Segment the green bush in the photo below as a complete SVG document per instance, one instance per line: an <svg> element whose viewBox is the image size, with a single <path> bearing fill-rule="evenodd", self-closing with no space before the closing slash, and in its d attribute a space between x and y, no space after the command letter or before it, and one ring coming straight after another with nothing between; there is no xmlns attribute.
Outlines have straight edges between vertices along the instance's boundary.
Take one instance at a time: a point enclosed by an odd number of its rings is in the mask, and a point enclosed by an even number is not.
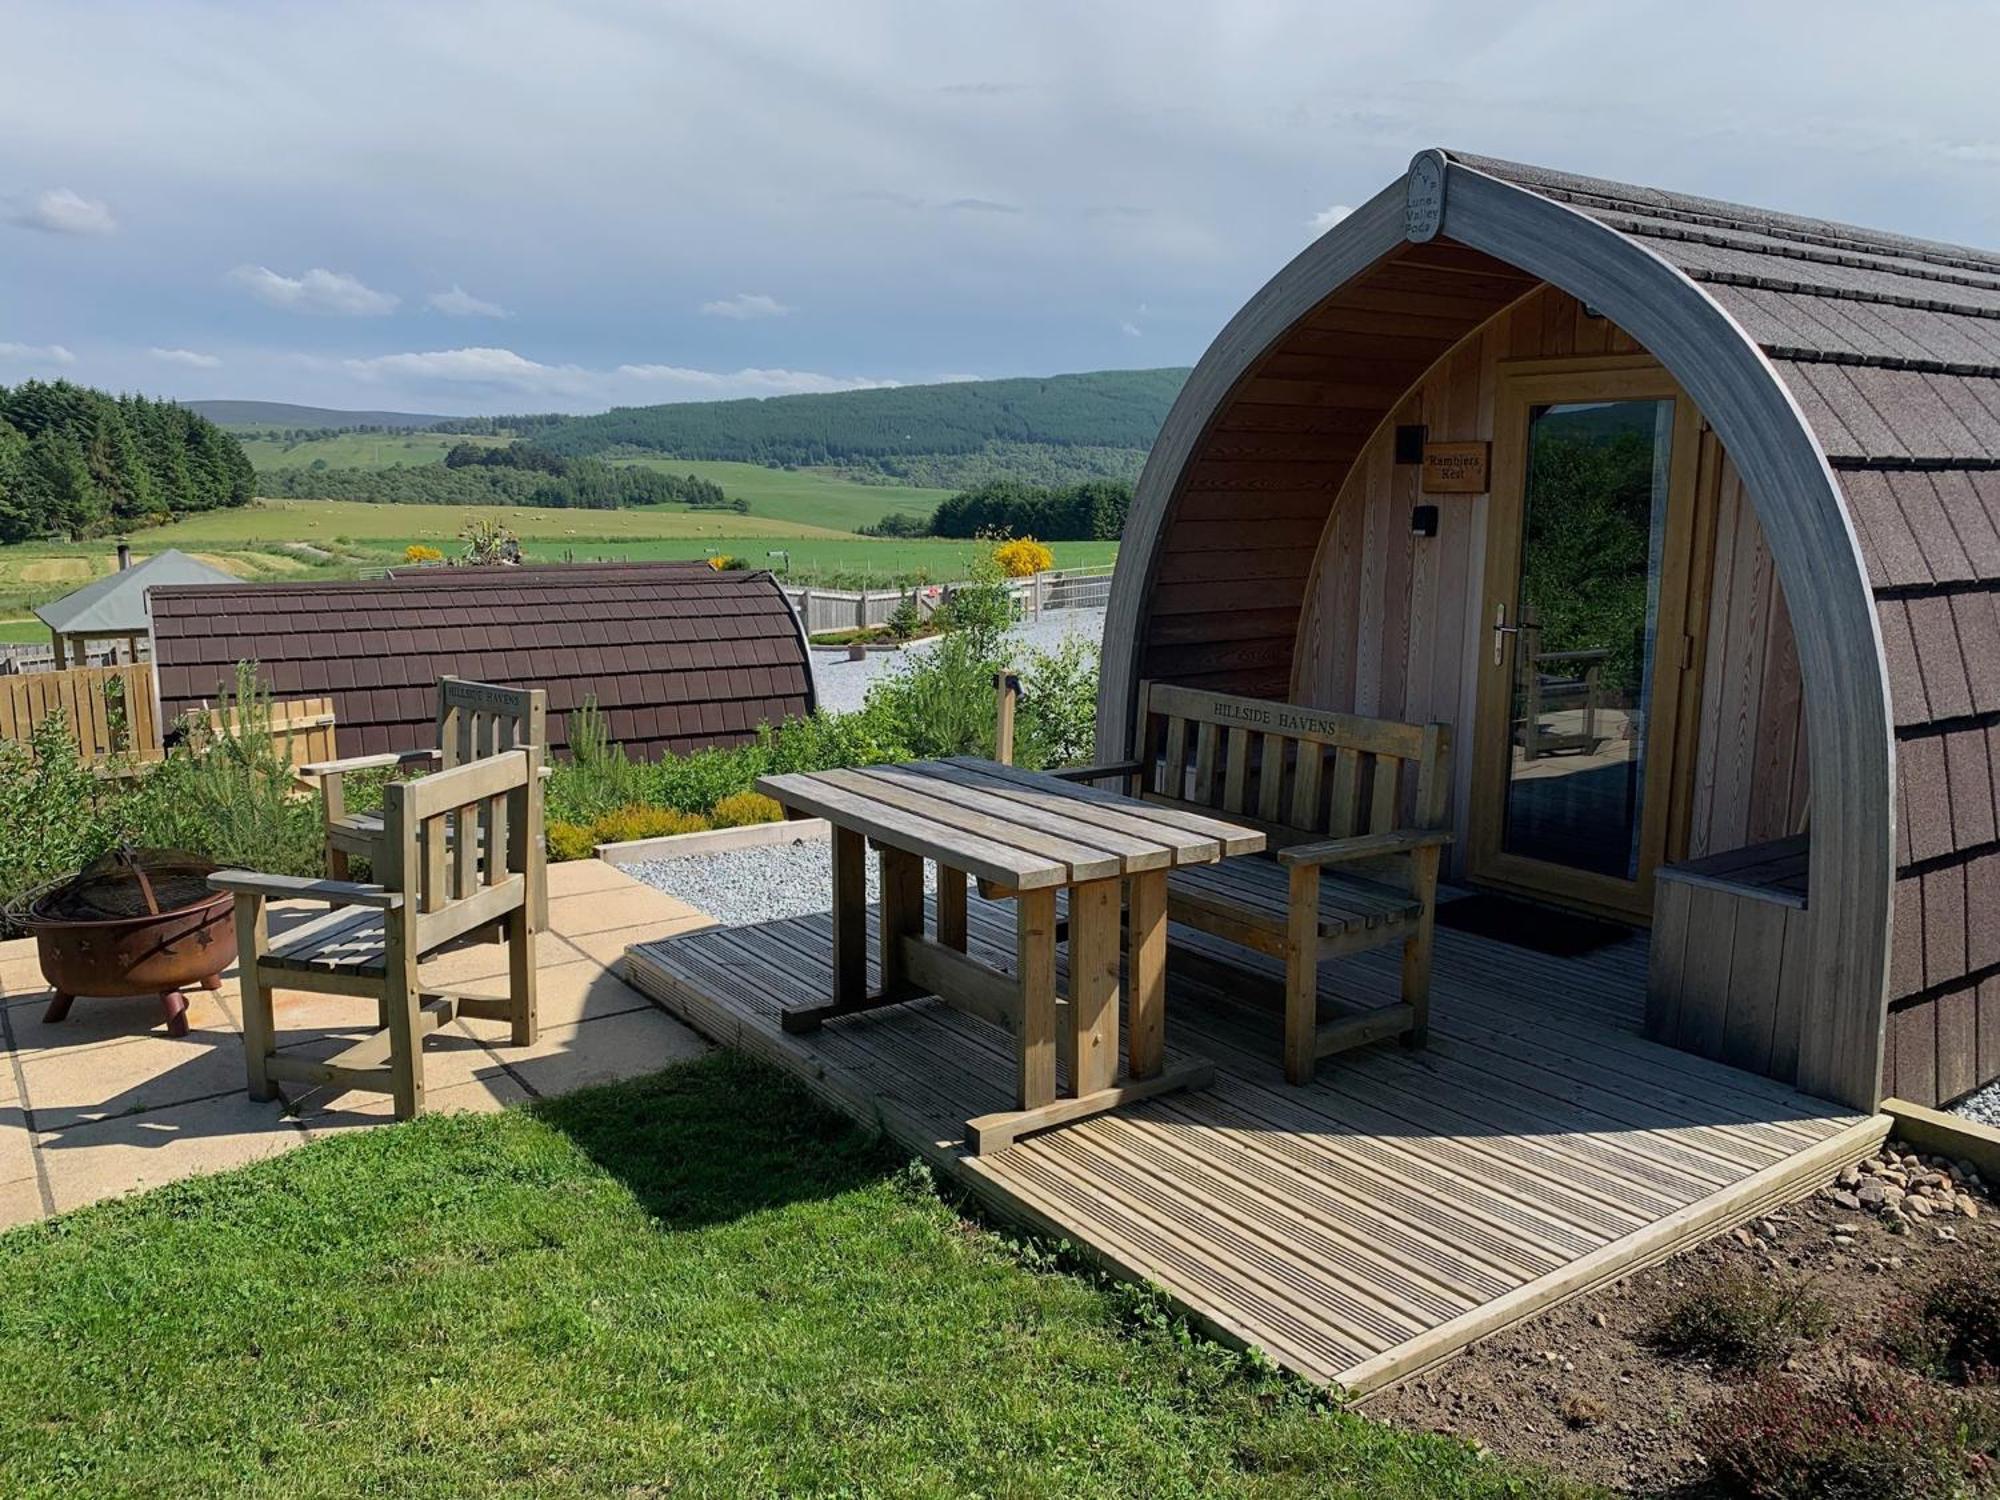
<svg viewBox="0 0 2000 1500"><path fill-rule="evenodd" d="M613 742L594 699L588 699L568 717L568 741L571 759L557 768L545 790L545 809L550 820L586 825L597 817L643 800L648 767L629 760L622 746Z"/></svg>
<svg viewBox="0 0 2000 1500"><path fill-rule="evenodd" d="M664 757L649 768L643 782L646 801L688 813L705 813L723 798L749 790L763 766L754 746L731 749L705 749L685 755Z"/></svg>
<svg viewBox="0 0 2000 1500"><path fill-rule="evenodd" d="M612 843L671 836L707 830L712 825L705 816L664 808L635 805L606 815L593 822L590 831L598 843Z"/></svg>
<svg viewBox="0 0 2000 1500"><path fill-rule="evenodd" d="M1690 1290L1651 1330L1651 1342L1674 1357L1705 1360L1724 1370L1749 1371L1774 1367L1789 1351L1795 1340L1818 1337L1831 1325L1831 1310L1806 1278L1733 1269Z"/></svg>
<svg viewBox="0 0 2000 1500"><path fill-rule="evenodd" d="M549 857L552 862L567 862L594 857L597 840L592 828L567 821L557 820L546 823L546 837Z"/></svg>
<svg viewBox="0 0 2000 1500"><path fill-rule="evenodd" d="M0 742L0 907L10 907L37 888L71 872L106 852L116 841L116 831L102 809L113 793L111 783L100 782L81 762L65 718L59 711L35 726L29 743Z"/></svg>
<svg viewBox="0 0 2000 1500"><path fill-rule="evenodd" d="M1096 657L1082 637L1066 636L1054 652L1032 651L1021 671L1022 695L1017 715L1016 763L1038 769L1089 764L1094 756L1098 670Z"/></svg>

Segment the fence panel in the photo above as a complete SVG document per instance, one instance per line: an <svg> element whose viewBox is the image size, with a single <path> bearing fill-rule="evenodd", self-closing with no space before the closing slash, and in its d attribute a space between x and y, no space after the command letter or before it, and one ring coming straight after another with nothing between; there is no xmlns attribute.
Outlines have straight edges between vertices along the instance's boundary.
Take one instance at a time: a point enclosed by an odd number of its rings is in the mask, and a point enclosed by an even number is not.
<svg viewBox="0 0 2000 1500"><path fill-rule="evenodd" d="M0 678L0 739L27 742L38 724L60 711L83 760L95 764L122 752L137 760L158 760L162 754L160 729L156 717L152 664L142 663L122 666L77 668Z"/></svg>
<svg viewBox="0 0 2000 1500"><path fill-rule="evenodd" d="M295 700L277 700L270 703L270 733L275 748L289 756L290 765L296 767L337 758L335 743L336 716L330 696ZM209 721L218 732L224 728L224 710L209 710Z"/></svg>

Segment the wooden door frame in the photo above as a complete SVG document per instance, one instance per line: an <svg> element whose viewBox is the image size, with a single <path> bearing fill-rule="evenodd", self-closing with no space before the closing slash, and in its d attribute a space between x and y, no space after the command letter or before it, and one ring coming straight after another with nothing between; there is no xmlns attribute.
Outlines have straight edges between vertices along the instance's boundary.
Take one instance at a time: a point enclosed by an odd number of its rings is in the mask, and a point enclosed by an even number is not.
<svg viewBox="0 0 2000 1500"><path fill-rule="evenodd" d="M1702 417L1691 400L1655 358L1642 354L1500 361L1493 405L1493 448L1479 642L1477 712L1470 756L1472 785L1468 822L1467 876L1475 882L1642 924L1650 923L1655 869L1678 856L1671 841L1685 836L1694 772L1691 731L1696 716L1689 692L1690 675L1697 698L1705 647L1706 611L1695 608L1707 585L1708 561L1698 557ZM1664 525L1639 833L1639 874L1634 881L1582 871L1502 850L1503 820L1511 757L1512 673L1519 635L1499 666L1493 663L1491 630L1496 604L1504 600L1517 617L1527 457L1528 413L1534 405L1572 402L1665 399L1675 402Z"/></svg>

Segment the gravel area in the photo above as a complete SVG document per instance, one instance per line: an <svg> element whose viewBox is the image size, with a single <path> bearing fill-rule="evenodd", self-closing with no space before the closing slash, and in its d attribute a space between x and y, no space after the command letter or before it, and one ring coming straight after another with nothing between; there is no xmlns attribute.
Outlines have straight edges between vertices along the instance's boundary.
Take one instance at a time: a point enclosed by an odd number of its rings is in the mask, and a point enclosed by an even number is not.
<svg viewBox="0 0 2000 1500"><path fill-rule="evenodd" d="M813 648L812 661L821 708L833 713L859 710L871 683L895 670L905 654L929 650L936 638L912 643L902 651L870 651L862 662L849 661L845 648ZM1095 649L1101 641L1106 613L1102 609L1048 611L1038 620L1025 622L1010 631L1008 639L1023 650L1053 650L1070 634L1081 635Z"/></svg>
<svg viewBox="0 0 2000 1500"><path fill-rule="evenodd" d="M703 911L726 925L744 925L831 910L830 852L827 840L813 840L650 862L627 867L627 873ZM879 901L879 873L876 860L868 860L868 900ZM926 889L935 889L934 866L926 862Z"/></svg>
<svg viewBox="0 0 2000 1500"><path fill-rule="evenodd" d="M1949 1111L1982 1125L2000 1127L2000 1083L1995 1083L1960 1100Z"/></svg>

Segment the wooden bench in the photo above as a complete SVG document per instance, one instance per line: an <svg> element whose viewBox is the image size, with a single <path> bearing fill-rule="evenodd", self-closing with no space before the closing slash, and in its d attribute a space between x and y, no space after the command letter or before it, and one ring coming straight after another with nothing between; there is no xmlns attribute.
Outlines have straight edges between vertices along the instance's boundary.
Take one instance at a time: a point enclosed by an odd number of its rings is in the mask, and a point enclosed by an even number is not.
<svg viewBox="0 0 2000 1500"><path fill-rule="evenodd" d="M1221 815L1264 831L1275 859L1235 858L1215 866L1173 872L1168 881L1169 919L1285 960L1284 1067L1289 1082L1309 1083L1321 1057L1394 1035L1417 1047L1426 1041L1436 883L1440 854L1452 837L1443 827L1449 787L1449 729L1442 724L1413 725L1149 682L1140 683L1132 760L1061 774L1083 782L1118 778L1143 799ZM1400 1003L1320 1024L1317 1017L1317 963L1391 943L1404 947Z"/></svg>
<svg viewBox="0 0 2000 1500"><path fill-rule="evenodd" d="M253 1099L271 1099L282 1081L389 1093L401 1120L421 1112L424 1099L422 1037L462 1015L509 1020L515 1046L536 1040L536 925L531 918L541 877L542 799L541 750L531 747L496 755L418 780L392 783L384 789L384 838L373 858L374 883L305 879L234 870L215 873L209 884L235 894L248 1090ZM379 1030L331 1058L320 1060L277 1049L272 991L279 988L375 998ZM495 921L502 923L509 951L509 987L505 1000L424 989L418 962L435 950ZM273 899L322 901L336 909L271 938L266 904Z"/></svg>

